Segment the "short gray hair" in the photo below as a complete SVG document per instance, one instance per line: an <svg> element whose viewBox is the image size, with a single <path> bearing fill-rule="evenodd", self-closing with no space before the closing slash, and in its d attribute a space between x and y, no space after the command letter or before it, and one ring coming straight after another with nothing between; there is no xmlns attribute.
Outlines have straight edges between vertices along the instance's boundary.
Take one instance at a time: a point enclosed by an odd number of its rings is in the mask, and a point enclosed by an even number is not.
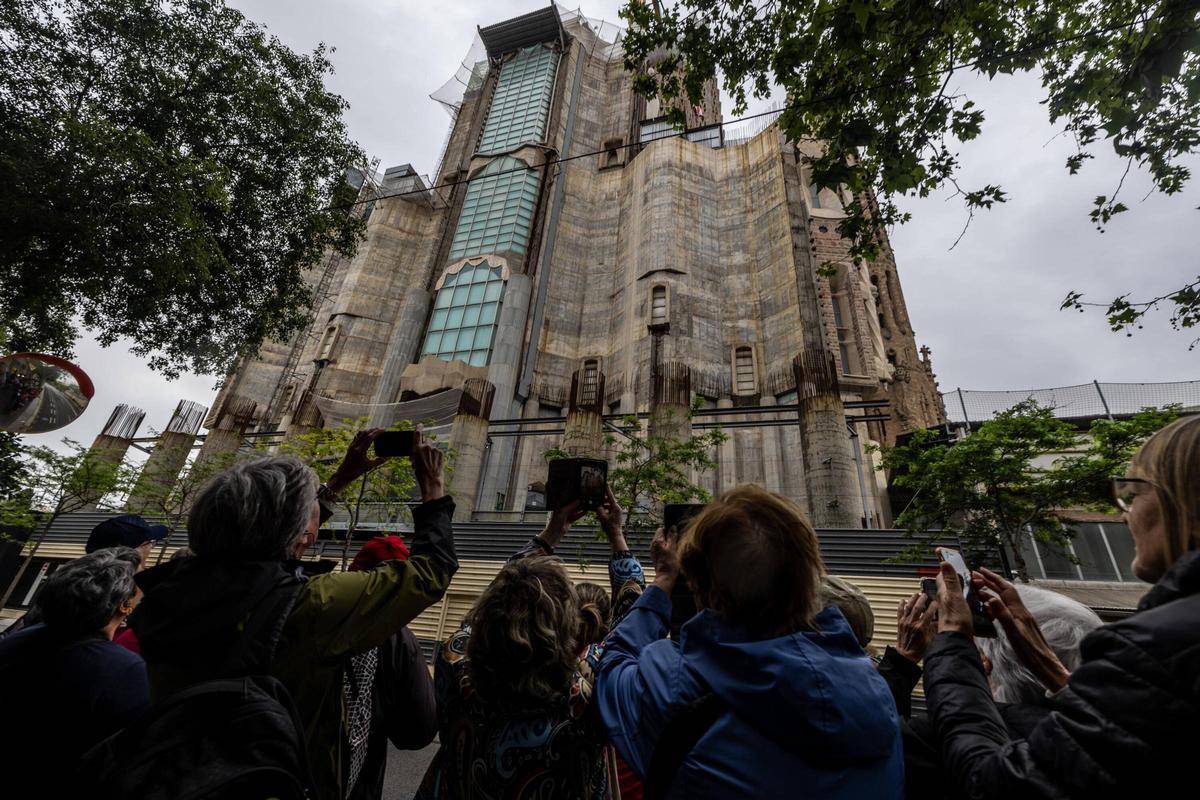
<svg viewBox="0 0 1200 800"><path fill-rule="evenodd" d="M126 547L115 547L102 549L67 563L58 569L49 577L37 596L37 602L47 626L54 631L71 635L98 633L110 622L121 606L135 595L137 588L133 578L141 563L141 555L134 549Z"/></svg>
<svg viewBox="0 0 1200 800"><path fill-rule="evenodd" d="M197 556L243 561L258 560L286 560L295 544L305 534L317 493L317 480L314 472L294 457L273 457L239 462L210 479L200 492L193 505L188 518L188 544Z"/></svg>
<svg viewBox="0 0 1200 800"><path fill-rule="evenodd" d="M1018 584L1016 588L1024 604L1038 624L1048 644L1069 672L1073 672L1080 663L1079 643L1091 632L1103 624L1099 616L1088 607L1060 593L1033 586ZM995 701L1007 703L1035 703L1044 698L1045 689L1035 676L1021 664L1001 627L997 625L997 638L976 638L976 643L982 653L992 662L990 681Z"/></svg>

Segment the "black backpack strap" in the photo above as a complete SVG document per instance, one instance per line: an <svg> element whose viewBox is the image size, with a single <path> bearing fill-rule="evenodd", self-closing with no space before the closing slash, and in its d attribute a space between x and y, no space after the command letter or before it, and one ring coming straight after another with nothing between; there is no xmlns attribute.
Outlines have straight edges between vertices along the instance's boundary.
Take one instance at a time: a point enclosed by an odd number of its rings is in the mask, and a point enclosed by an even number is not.
<svg viewBox="0 0 1200 800"><path fill-rule="evenodd" d="M214 677L231 677L269 674L274 654L287 621L304 585L304 581L290 576L275 586L250 609L241 627L238 643L229 653Z"/></svg>
<svg viewBox="0 0 1200 800"><path fill-rule="evenodd" d="M698 697L686 704L669 722L656 743L645 779L643 783L645 800L661 800L666 797L676 774L684 760L700 740L726 711L727 707L723 700L710 691Z"/></svg>

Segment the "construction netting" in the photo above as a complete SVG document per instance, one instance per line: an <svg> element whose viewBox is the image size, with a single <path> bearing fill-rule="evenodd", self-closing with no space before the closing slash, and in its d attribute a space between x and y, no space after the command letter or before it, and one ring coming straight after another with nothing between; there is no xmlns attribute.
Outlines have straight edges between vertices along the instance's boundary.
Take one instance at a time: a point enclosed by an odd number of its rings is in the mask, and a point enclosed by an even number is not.
<svg viewBox="0 0 1200 800"><path fill-rule="evenodd" d="M429 95L450 114L452 119L456 118L465 94L481 87L489 72L489 63L486 47L477 31L467 52L452 76L441 86ZM591 32L597 41L591 52L591 57L607 60L623 57L622 41L624 33L622 26L597 18L587 17L580 9L570 10L556 4L561 22L569 32L585 29Z"/></svg>
<svg viewBox="0 0 1200 800"><path fill-rule="evenodd" d="M957 390L941 394L949 423L977 424L990 420L998 413L1028 399L1036 400L1039 405L1053 408L1056 417L1067 419L1128 416L1147 408L1161 408L1175 404L1192 413L1200 411L1200 380L1164 383L1118 383L1094 382L1071 386L1026 390L995 391Z"/></svg>

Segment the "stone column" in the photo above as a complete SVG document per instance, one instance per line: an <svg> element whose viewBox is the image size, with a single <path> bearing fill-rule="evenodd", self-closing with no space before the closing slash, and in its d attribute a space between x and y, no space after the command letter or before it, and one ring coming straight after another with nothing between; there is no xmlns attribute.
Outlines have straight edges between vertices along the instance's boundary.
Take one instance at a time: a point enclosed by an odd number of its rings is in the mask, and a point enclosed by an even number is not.
<svg viewBox="0 0 1200 800"><path fill-rule="evenodd" d="M800 427L804 472L813 524L819 528L861 528L863 512L855 464L852 456L833 354L824 348L803 350L793 361L799 401Z"/></svg>
<svg viewBox="0 0 1200 800"><path fill-rule="evenodd" d="M737 485L738 481L736 458L736 445L733 435L729 435L719 446L718 453L718 494L727 491ZM732 397L719 397L717 403L718 409L726 409L733 408ZM728 417L720 417L724 421L733 421Z"/></svg>
<svg viewBox="0 0 1200 800"><path fill-rule="evenodd" d="M98 462L111 466L115 471L122 462L145 415L143 410L129 405L121 404L115 407L104 427L89 449L88 464L82 468L89 471ZM77 482L84 491L76 500L81 503L77 510L92 511L97 509L97 503L104 493L97 495L93 490L100 484L105 482L97 472L95 476L77 475Z"/></svg>
<svg viewBox="0 0 1200 800"><path fill-rule="evenodd" d="M762 445L762 461L764 473L764 486L768 491L783 494L783 476L785 467L780 456L779 437L780 428L772 426L764 426L760 430ZM761 397L760 404L764 406L776 406L776 396L765 394ZM774 419L778 415L772 414L769 418Z"/></svg>
<svg viewBox="0 0 1200 800"><path fill-rule="evenodd" d="M573 373L565 424L563 447L571 456L597 458L604 458L603 405L605 379L603 373L597 370L592 381L581 369Z"/></svg>
<svg viewBox="0 0 1200 800"><path fill-rule="evenodd" d="M126 510L139 514L164 514L170 509L170 495L190 452L207 410L203 405L182 399L177 406L166 428L162 433L144 466L127 501Z"/></svg>
<svg viewBox="0 0 1200 800"><path fill-rule="evenodd" d="M448 490L454 497L456 509L454 518L459 521L469 521L476 508L484 464L484 456L487 446L488 421L493 403L495 389L489 381L482 379L468 379L465 383L459 409L452 424L449 442L454 451L453 472Z"/></svg>
<svg viewBox="0 0 1200 800"><path fill-rule="evenodd" d="M216 462L233 456L241 447L246 429L253 420L257 405L255 401L247 397L231 394L226 397L221 405L211 410L206 421L208 432L195 461L195 468L203 470L216 466Z"/></svg>

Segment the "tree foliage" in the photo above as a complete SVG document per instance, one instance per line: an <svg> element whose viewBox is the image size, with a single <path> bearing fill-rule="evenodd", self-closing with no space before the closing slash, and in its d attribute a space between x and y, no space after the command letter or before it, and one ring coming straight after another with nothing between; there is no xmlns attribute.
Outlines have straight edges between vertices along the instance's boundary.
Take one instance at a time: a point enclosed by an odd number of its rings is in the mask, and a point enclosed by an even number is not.
<svg viewBox="0 0 1200 800"><path fill-rule="evenodd" d="M347 517L343 546L343 569L347 563L354 532L362 522L396 523L411 518L407 505L413 501L416 481L411 462L408 458L394 458L354 481L342 492L340 505ZM317 428L290 440L284 440L279 447L280 454L295 456L312 468L322 482L328 481L341 463L356 433L372 427L367 416L356 419L346 419L340 428ZM389 430L411 430L412 424L408 421L399 421Z"/></svg>
<svg viewBox="0 0 1200 800"><path fill-rule="evenodd" d="M1200 146L1200 4L1193 0L1089 0L970 0L956 3L898 0L683 0L670 7L629 0L621 13L630 25L624 41L627 67L638 72L635 85L643 94L663 96L676 123L682 123L682 99L701 103L704 82L720 73L739 115L750 96L767 97L775 84L787 93L780 124L791 139L823 141L824 153L809 164L814 182L824 188L846 187L850 197L839 230L850 242L854 258L873 259L880 248L880 229L908 220L895 201L903 195L925 196L949 184L971 213L1009 200L1001 186L960 187L958 145L982 135L986 112L966 95L950 89L955 73L1006 74L1032 70L1040 73L1049 120L1075 139L1076 150L1064 166L1075 175L1104 140L1128 165L1146 169L1159 192L1177 194L1191 175L1183 160ZM1180 328L1200 323L1200 296L1194 284L1158 299L1175 305L1172 321ZM1154 305L1120 298L1105 306L1113 329L1128 330ZM1123 177L1110 194L1095 197L1090 216L1099 229L1128 208L1118 198ZM1079 307L1081 293L1072 292L1063 307Z"/></svg>
<svg viewBox="0 0 1200 800"><path fill-rule="evenodd" d="M0 3L0 286L0 325L13 348L69 353L81 325L93 331L103 345L127 336L152 367L172 376L183 370L223 374L237 355L269 336L283 337L303 323L310 298L301 274L331 248L350 254L361 235L361 220L328 207L354 198L343 170L364 160L341 120L348 103L323 87L332 65L325 47L299 55L219 0L6 0Z"/></svg>
<svg viewBox="0 0 1200 800"><path fill-rule="evenodd" d="M1092 424L1087 444L1073 425L1054 417L1054 409L1028 400L1000 413L959 442L938 442L938 431L919 430L906 442L882 451L881 469L890 471L893 484L912 493L912 499L895 520L918 543L906 555L919 550L924 556L938 531L956 534L969 554L977 558L1002 544L1014 558L1019 578L1027 580L1028 572L1017 541L1028 530L1040 541L1054 548L1065 548L1072 535L1057 512L1079 506L1112 510L1107 477L1122 473L1131 455L1150 434L1170 421L1174 412L1148 409L1125 421L1097 420Z"/></svg>

